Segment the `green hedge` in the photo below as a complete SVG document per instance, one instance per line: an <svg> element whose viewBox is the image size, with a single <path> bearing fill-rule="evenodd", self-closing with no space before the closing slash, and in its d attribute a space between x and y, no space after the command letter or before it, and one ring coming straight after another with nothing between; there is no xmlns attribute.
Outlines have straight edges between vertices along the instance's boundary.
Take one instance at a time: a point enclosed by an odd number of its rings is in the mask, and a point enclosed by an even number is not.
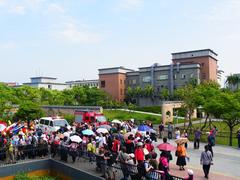
<svg viewBox="0 0 240 180"><path fill-rule="evenodd" d="M20 173L16 175L14 179L15 180L60 180L60 178L58 177L44 176L30 176L25 173Z"/></svg>

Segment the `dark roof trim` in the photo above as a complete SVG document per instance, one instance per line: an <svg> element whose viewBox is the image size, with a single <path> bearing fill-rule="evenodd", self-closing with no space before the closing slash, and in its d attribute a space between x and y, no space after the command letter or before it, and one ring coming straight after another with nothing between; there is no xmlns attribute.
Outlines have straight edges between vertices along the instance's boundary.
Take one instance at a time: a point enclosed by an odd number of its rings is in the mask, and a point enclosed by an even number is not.
<svg viewBox="0 0 240 180"><path fill-rule="evenodd" d="M181 61L184 60L182 61L189 59L201 58L210 57L216 61L219 61L217 59L209 55L207 56L193 57L182 58L174 59L171 60L175 61Z"/></svg>
<svg viewBox="0 0 240 180"><path fill-rule="evenodd" d="M45 77L42 76L38 77L32 77L29 79L52 79L56 80L58 78L49 77Z"/></svg>
<svg viewBox="0 0 240 180"><path fill-rule="evenodd" d="M200 50L186 51L182 52L170 53L173 55L186 53L190 53L202 51L209 51L216 55L217 56L219 55L212 50L210 49L202 49Z"/></svg>
<svg viewBox="0 0 240 180"><path fill-rule="evenodd" d="M131 71L135 71L134 70L126 68L122 66L117 67L107 68L98 69L99 71L104 70L118 69L122 69Z"/></svg>
<svg viewBox="0 0 240 180"><path fill-rule="evenodd" d="M37 83L23 83L23 85L29 85L33 84L31 85L38 84L43 84L56 85L68 85L64 83L55 83L49 82L51 83L44 82L40 82L42 83L35 82Z"/></svg>

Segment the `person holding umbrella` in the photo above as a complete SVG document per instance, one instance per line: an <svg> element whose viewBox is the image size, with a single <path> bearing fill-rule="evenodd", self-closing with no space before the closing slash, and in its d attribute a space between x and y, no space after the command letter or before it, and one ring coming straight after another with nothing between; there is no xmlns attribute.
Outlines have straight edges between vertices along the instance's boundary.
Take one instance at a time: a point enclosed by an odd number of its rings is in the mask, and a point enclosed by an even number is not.
<svg viewBox="0 0 240 180"><path fill-rule="evenodd" d="M167 138L165 136L163 139L163 143L158 145L159 146L157 146L160 151L164 152L167 156L167 158L168 162L173 159L172 156L171 151L175 150L176 148L167 142Z"/></svg>
<svg viewBox="0 0 240 180"><path fill-rule="evenodd" d="M177 142L177 149L176 153L177 159L176 165L178 165L180 169L180 171L183 170L185 170L184 167L186 164L186 156L187 158L186 150L185 145L184 147L185 142L183 139L181 142L180 138L181 139L180 137Z"/></svg>

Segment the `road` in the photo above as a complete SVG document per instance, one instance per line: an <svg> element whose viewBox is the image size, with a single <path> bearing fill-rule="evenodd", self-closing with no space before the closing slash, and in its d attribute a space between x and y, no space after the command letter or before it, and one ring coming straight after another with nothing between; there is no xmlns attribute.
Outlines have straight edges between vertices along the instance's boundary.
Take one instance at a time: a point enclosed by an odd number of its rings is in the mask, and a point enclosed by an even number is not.
<svg viewBox="0 0 240 180"><path fill-rule="evenodd" d="M226 146L217 145L213 147L214 155L214 156L213 160L214 164L211 168L210 173L210 179L215 179L218 174L221 177L225 177L222 179L238 179L240 180L240 151L239 149ZM199 180L203 176L201 164L200 166L200 155L204 148L204 143L200 143L200 149L198 150L193 149L193 142L189 142L187 152L190 157L190 161L187 164L187 168L194 169L192 170L196 171L198 176L194 178ZM175 158L174 153L173 151L173 159L171 167L172 166L176 169L176 167L172 164L175 164L176 160L176 156ZM169 141L172 145L176 146L176 143L172 140L170 141ZM155 145L156 146L163 141L159 140L158 141ZM182 174L177 172L179 170L174 170L174 174L178 173L180 175Z"/></svg>

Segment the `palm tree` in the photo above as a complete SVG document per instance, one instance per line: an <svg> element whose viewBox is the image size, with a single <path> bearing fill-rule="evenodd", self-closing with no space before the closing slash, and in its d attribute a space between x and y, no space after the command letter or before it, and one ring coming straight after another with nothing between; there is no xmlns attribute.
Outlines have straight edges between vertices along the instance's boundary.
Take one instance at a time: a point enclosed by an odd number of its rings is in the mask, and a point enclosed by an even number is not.
<svg viewBox="0 0 240 180"><path fill-rule="evenodd" d="M230 75L229 77L228 75L226 82L224 83L227 83L229 88L232 90L234 90L235 87L236 85L236 89L235 90L239 90L238 89L238 85L240 81L240 78L236 75Z"/></svg>

